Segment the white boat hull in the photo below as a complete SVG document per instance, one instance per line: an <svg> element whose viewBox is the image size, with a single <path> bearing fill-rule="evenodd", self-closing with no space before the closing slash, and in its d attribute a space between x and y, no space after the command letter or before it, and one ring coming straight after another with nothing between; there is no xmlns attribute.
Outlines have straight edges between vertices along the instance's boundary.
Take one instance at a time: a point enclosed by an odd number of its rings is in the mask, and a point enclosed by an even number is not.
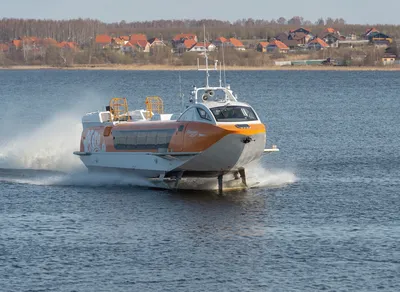
<svg viewBox="0 0 400 292"><path fill-rule="evenodd" d="M265 139L265 135L262 134L254 135L252 142L244 143L243 140L246 136L242 135L233 134L226 136L204 151L197 153L165 153L143 152L108 152L76 153L89 170L118 170L126 172L131 172L137 175L150 178L161 177L166 177L179 175L184 177L188 176L195 177L212 177L231 172L235 172L240 168L244 168L251 162L260 158L264 151Z"/></svg>

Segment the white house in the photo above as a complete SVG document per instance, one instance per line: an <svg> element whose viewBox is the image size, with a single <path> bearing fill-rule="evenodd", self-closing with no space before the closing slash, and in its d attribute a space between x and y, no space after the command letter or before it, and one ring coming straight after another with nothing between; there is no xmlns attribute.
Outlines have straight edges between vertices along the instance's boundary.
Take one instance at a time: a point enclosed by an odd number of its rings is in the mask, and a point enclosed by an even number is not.
<svg viewBox="0 0 400 292"><path fill-rule="evenodd" d="M190 52L201 52L206 50L211 51L215 51L216 47L214 44L210 43L198 42L190 49Z"/></svg>

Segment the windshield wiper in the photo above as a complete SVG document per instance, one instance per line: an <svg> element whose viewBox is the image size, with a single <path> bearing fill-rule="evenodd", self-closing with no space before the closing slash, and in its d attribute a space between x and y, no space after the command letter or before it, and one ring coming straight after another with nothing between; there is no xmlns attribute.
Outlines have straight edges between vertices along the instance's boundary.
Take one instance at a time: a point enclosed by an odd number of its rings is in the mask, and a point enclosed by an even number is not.
<svg viewBox="0 0 400 292"><path fill-rule="evenodd" d="M230 104L231 103L228 103L220 110L222 115L223 115L224 118L227 118L227 116L225 116L224 112L225 112L227 108Z"/></svg>

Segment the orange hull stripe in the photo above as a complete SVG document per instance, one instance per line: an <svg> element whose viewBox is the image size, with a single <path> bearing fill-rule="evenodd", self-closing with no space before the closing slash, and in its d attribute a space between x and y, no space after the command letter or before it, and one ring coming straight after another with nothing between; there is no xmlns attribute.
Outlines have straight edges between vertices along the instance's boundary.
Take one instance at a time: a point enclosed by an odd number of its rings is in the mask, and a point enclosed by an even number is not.
<svg viewBox="0 0 400 292"><path fill-rule="evenodd" d="M239 128L232 124L223 124L215 125L198 122L183 122L170 121L166 122L137 122L133 123L119 124L111 128L97 127L91 129L100 132L101 140L105 144L107 152L157 152L159 149L133 149L119 150L115 149L113 130L118 130L127 131L132 130L137 131L173 129L176 129L169 143L169 151L176 152L200 152L205 150L227 135L231 134L235 134L248 136L252 135L261 134L266 132L266 128L263 123L255 124L249 124L249 128ZM87 129L83 133L82 137L86 138ZM184 127L182 131L177 131L180 126ZM83 151L83 145L82 140L81 145L81 151Z"/></svg>
<svg viewBox="0 0 400 292"><path fill-rule="evenodd" d="M225 124L218 125L218 127L228 131L233 134L249 135L253 135L257 134L264 133L266 132L266 128L264 124L260 123L258 124L249 124L250 128L237 128L235 125Z"/></svg>

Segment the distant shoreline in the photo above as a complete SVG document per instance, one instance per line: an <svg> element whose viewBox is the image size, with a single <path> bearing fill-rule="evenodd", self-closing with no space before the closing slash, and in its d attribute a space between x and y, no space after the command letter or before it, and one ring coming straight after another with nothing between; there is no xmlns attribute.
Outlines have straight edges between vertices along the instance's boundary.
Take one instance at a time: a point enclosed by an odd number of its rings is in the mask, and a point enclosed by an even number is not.
<svg viewBox="0 0 400 292"><path fill-rule="evenodd" d="M197 70L197 66L182 66L160 65L137 65L105 64L100 64L98 65L77 65L69 67L61 67L28 65L0 67L0 70L107 70L130 71L164 71L162 70L171 71L192 71ZM226 66L226 70L233 71L400 71L400 66L333 66L324 66L310 65L308 66L264 66L260 67L244 66Z"/></svg>

